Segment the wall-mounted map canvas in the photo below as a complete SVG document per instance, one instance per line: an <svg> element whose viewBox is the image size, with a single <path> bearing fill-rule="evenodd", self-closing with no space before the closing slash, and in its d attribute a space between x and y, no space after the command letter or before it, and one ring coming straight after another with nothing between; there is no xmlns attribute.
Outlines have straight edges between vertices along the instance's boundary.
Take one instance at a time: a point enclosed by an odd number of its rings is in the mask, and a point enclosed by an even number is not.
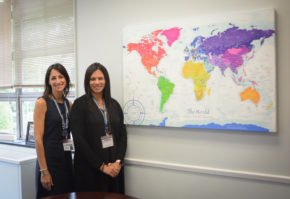
<svg viewBox="0 0 290 199"><path fill-rule="evenodd" d="M276 132L276 71L275 48L275 16L273 8L256 11L224 14L220 16L212 16L178 20L174 21L131 26L127 26L123 31L123 52L124 116L126 124L171 127L198 128L231 130L248 131Z"/></svg>

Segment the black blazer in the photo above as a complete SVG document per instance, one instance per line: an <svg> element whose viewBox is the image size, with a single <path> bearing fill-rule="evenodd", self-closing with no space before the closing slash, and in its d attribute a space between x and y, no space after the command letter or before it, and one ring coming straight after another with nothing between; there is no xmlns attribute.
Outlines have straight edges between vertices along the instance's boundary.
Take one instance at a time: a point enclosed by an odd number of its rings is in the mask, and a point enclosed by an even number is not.
<svg viewBox="0 0 290 199"><path fill-rule="evenodd" d="M71 129L73 137L75 147L74 164L76 170L80 169L81 170L89 175L92 175L91 171L99 171L100 166L104 163L115 162L118 158L123 162L127 146L127 135L126 128L124 124L124 119L123 112L120 105L116 100L112 99L110 107L107 107L109 115L110 124L114 140L114 147L102 149L101 136L105 136L105 128L104 119L102 114L97 106L93 101L93 100L84 95L74 101L71 112Z"/></svg>

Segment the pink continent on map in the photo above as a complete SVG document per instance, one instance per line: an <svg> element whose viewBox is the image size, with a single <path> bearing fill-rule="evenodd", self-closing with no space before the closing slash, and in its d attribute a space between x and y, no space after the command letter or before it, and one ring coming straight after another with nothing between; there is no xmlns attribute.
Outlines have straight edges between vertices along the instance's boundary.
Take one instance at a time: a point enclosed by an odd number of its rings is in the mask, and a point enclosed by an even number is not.
<svg viewBox="0 0 290 199"><path fill-rule="evenodd" d="M160 34L163 35L167 38L168 41L167 42L170 47L174 41L175 43L176 39L177 41L180 35L180 32L181 28L173 27L175 28L167 29L169 30L165 30Z"/></svg>

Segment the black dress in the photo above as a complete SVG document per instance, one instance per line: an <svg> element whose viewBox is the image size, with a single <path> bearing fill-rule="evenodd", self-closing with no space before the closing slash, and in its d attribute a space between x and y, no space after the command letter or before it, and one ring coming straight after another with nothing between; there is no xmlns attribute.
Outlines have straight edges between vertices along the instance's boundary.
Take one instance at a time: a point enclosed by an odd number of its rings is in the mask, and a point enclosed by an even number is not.
<svg viewBox="0 0 290 199"><path fill-rule="evenodd" d="M74 169L76 184L76 191L88 191L111 192L120 193L124 194L124 173L123 166L117 178L113 178L106 174L102 173L99 169L103 162L106 164L112 162L114 162L119 159L123 162L127 145L127 134L125 126L123 122L123 113L119 104L116 100L112 100L111 106L107 107L109 115L110 124L114 141L114 145L115 146L103 149L101 142L101 136L105 136L105 126L103 116L96 104L89 98L85 95L84 95L74 101L71 113L71 129L75 146L74 165Z"/></svg>
<svg viewBox="0 0 290 199"><path fill-rule="evenodd" d="M48 169L51 175L54 186L52 186L52 190L48 191L42 187L40 180L40 168L37 160L36 164L36 198L40 198L42 197L64 193L71 192L73 191L73 176L72 159L72 155L70 151L64 151L63 145L62 143L64 138L62 135L62 121L54 102L54 101L49 98L44 96L43 98L45 99L47 107L47 111L45 117L44 131L43 142L46 160ZM59 103L59 106L62 113L65 113L65 109L64 104ZM67 99L65 99L67 105L69 108L69 103Z"/></svg>

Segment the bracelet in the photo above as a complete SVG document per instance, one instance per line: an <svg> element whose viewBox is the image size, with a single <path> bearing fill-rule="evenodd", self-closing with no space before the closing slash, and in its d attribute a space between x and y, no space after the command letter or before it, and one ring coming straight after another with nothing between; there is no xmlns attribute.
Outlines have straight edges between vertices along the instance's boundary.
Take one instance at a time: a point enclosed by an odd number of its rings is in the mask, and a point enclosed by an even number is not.
<svg viewBox="0 0 290 199"><path fill-rule="evenodd" d="M42 169L40 170L41 176L45 176L46 174L46 172L45 171L49 169L46 168L44 169Z"/></svg>

